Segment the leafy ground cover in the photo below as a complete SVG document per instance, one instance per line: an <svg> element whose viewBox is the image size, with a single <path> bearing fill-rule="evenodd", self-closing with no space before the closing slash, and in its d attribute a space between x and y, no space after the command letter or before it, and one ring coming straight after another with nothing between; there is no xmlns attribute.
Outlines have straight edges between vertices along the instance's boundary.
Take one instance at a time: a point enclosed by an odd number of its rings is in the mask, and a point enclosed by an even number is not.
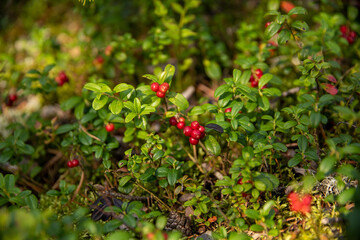
<svg viewBox="0 0 360 240"><path fill-rule="evenodd" d="M357 35L360 31L357 2L323 1L218 1L183 0L84 1L66 0L61 1L31 0L14 2L7 0L1 13L0 32L0 88L1 92L0 143L0 239L210 239L356 239L360 221L358 188L360 151L359 133L360 45Z"/></svg>

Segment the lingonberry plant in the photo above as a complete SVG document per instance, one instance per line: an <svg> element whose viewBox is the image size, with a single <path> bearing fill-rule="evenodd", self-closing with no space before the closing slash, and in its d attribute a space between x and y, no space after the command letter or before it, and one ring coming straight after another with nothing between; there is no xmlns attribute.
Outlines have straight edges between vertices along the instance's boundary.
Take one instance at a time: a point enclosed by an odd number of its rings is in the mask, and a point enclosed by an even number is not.
<svg viewBox="0 0 360 240"><path fill-rule="evenodd" d="M301 7L290 1L260 1L257 7L250 1L203 1L193 0L113 1L106 3L92 1L77 7L70 13L54 12L73 22L31 29L29 38L12 39L17 31L4 30L7 37L0 37L1 60L0 87L2 104L0 119L0 217L0 239L147 239L151 240L196 238L213 239L307 238L328 239L344 237L356 238L360 216L358 210L360 171L359 106L360 78L358 9L347 2L334 1L305 3ZM66 10L71 1L52 4ZM26 11L19 19L24 21L35 16ZM39 22L45 25L45 16L39 12ZM56 30L68 28L57 35ZM52 11L58 9L45 5ZM26 24L19 29L30 27Z"/></svg>

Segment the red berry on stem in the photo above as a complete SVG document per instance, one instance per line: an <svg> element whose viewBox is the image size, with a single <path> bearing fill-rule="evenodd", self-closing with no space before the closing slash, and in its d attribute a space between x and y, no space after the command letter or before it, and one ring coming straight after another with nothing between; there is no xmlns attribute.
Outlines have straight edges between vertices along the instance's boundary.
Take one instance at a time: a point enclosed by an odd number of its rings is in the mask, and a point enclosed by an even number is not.
<svg viewBox="0 0 360 240"><path fill-rule="evenodd" d="M70 162L72 162L73 167L75 167L79 165L79 161L76 159L74 159Z"/></svg>
<svg viewBox="0 0 360 240"><path fill-rule="evenodd" d="M191 128L194 129L194 130L199 128L200 126L199 122L195 121L194 120L191 124Z"/></svg>
<svg viewBox="0 0 360 240"><path fill-rule="evenodd" d="M15 94L10 94L9 97L9 101L14 102L17 100L17 95Z"/></svg>
<svg viewBox="0 0 360 240"><path fill-rule="evenodd" d="M151 90L155 92L157 92L159 88L159 84L156 82L155 82L151 84Z"/></svg>
<svg viewBox="0 0 360 240"><path fill-rule="evenodd" d="M265 27L266 28L273 22L266 22Z"/></svg>
<svg viewBox="0 0 360 240"><path fill-rule="evenodd" d="M108 132L112 132L113 131L115 127L113 123L108 123L105 127L106 131Z"/></svg>
<svg viewBox="0 0 360 240"><path fill-rule="evenodd" d="M178 122L177 125L178 130L179 129L183 129L185 127L185 123L183 122Z"/></svg>
<svg viewBox="0 0 360 240"><path fill-rule="evenodd" d="M242 185L243 183L242 179L244 178L240 178L237 182L237 184Z"/></svg>
<svg viewBox="0 0 360 240"><path fill-rule="evenodd" d="M160 90L155 94L160 98L164 98L166 94L163 92L161 92Z"/></svg>
<svg viewBox="0 0 360 240"><path fill-rule="evenodd" d="M191 137L189 139L190 144L195 145L197 145L199 141L198 139Z"/></svg>
<svg viewBox="0 0 360 240"><path fill-rule="evenodd" d="M251 75L249 81L250 82L251 82L255 81L255 79L253 75Z"/></svg>
<svg viewBox="0 0 360 240"><path fill-rule="evenodd" d="M183 130L184 135L188 137L190 137L192 133L193 129L189 126L185 126Z"/></svg>
<svg viewBox="0 0 360 240"><path fill-rule="evenodd" d="M252 83L251 81L251 86L255 88L256 87L258 86L258 82L257 81L253 81Z"/></svg>
<svg viewBox="0 0 360 240"><path fill-rule="evenodd" d="M72 161L68 161L67 164L68 167L70 168L74 167L73 162Z"/></svg>
<svg viewBox="0 0 360 240"><path fill-rule="evenodd" d="M200 139L201 135L201 132L198 130L196 129L192 131L191 137L196 139Z"/></svg>
<svg viewBox="0 0 360 240"><path fill-rule="evenodd" d="M349 27L345 25L341 25L340 28L340 30L343 35L347 35L348 30L349 32Z"/></svg>
<svg viewBox="0 0 360 240"><path fill-rule="evenodd" d="M179 120L179 122L185 122L185 118L184 117L180 117Z"/></svg>
<svg viewBox="0 0 360 240"><path fill-rule="evenodd" d="M200 126L198 130L202 133L206 132L205 131L205 127L204 126Z"/></svg>
<svg viewBox="0 0 360 240"><path fill-rule="evenodd" d="M256 69L255 71L255 75L259 78L261 78L263 74L262 70L260 69Z"/></svg>
<svg viewBox="0 0 360 240"><path fill-rule="evenodd" d="M166 93L169 88L169 84L165 82L159 86L159 91L165 93Z"/></svg>
<svg viewBox="0 0 360 240"><path fill-rule="evenodd" d="M227 113L231 112L232 108L226 108L225 111L225 113Z"/></svg>
<svg viewBox="0 0 360 240"><path fill-rule="evenodd" d="M174 126L177 125L178 122L177 121L175 117L171 117L169 120L170 125Z"/></svg>

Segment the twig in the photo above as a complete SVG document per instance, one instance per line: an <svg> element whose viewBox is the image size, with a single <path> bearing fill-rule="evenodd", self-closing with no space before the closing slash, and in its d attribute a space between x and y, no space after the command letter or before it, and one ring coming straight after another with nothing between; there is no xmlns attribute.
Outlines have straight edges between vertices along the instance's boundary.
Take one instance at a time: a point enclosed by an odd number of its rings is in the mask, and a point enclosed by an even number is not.
<svg viewBox="0 0 360 240"><path fill-rule="evenodd" d="M159 198L153 193L141 185L140 183L136 182L134 183L143 190L149 193L154 199L160 203L166 208L167 208L168 212L169 211L173 210Z"/></svg>
<svg viewBox="0 0 360 240"><path fill-rule="evenodd" d="M79 192L83 184L85 178L85 174L84 171L82 171L80 181L72 197L71 201L73 201L73 200Z"/></svg>
<svg viewBox="0 0 360 240"><path fill-rule="evenodd" d="M82 131L92 138L98 141L102 142L101 139L100 139L97 137L89 133L83 125L80 125Z"/></svg>
<svg viewBox="0 0 360 240"><path fill-rule="evenodd" d="M195 161L197 162L197 152L196 145L193 145L193 152Z"/></svg>

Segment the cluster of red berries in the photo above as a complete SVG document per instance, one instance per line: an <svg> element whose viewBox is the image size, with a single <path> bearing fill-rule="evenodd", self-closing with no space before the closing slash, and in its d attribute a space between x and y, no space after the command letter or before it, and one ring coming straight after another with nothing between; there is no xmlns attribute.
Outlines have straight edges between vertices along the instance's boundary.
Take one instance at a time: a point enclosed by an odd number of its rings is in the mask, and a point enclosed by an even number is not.
<svg viewBox="0 0 360 240"><path fill-rule="evenodd" d="M13 106L14 103L17 99L17 95L15 94L9 94L6 104L6 105L10 107Z"/></svg>
<svg viewBox="0 0 360 240"><path fill-rule="evenodd" d="M288 195L288 200L290 204L290 207L291 211L299 212L305 215L306 213L310 213L311 209L311 203L312 199L311 195L307 194L303 196L300 196L298 193L292 192Z"/></svg>
<svg viewBox="0 0 360 240"><path fill-rule="evenodd" d="M156 82L155 82L151 84L151 90L157 93L155 94L160 98L164 98L169 88L169 84L165 82L160 85Z"/></svg>
<svg viewBox="0 0 360 240"><path fill-rule="evenodd" d="M105 125L105 128L107 132L112 132L113 131L115 127L113 123L109 123Z"/></svg>
<svg viewBox="0 0 360 240"><path fill-rule="evenodd" d="M60 86L64 85L65 83L69 82L69 79L64 71L62 71L56 76L55 80L58 84Z"/></svg>
<svg viewBox="0 0 360 240"><path fill-rule="evenodd" d="M258 87L258 84L260 79L263 75L263 73L261 69L256 69L255 72L255 77L254 77L253 73L250 77L249 81L251 85L251 87L256 88L254 87ZM266 84L265 86L262 87L265 88L266 88Z"/></svg>
<svg viewBox="0 0 360 240"><path fill-rule="evenodd" d="M192 122L190 126L185 126L185 119L182 117L178 118L180 119L178 120L174 117L173 117L169 119L169 121L170 125L175 126L177 126L178 129L183 129L183 132L185 136L189 137L189 140L190 144L195 145L197 145L199 141L199 139L201 139L205 137L205 127L200 125L199 122L195 121Z"/></svg>
<svg viewBox="0 0 360 240"><path fill-rule="evenodd" d="M79 161L77 159L73 159L73 160L67 162L67 166L70 168L71 168L75 167L79 165Z"/></svg>
<svg viewBox="0 0 360 240"><path fill-rule="evenodd" d="M349 44L351 44L355 42L356 36L357 34L355 33L357 32L351 31L349 27L345 25L341 25L340 28L341 34L342 32L342 37L346 39L347 40Z"/></svg>

